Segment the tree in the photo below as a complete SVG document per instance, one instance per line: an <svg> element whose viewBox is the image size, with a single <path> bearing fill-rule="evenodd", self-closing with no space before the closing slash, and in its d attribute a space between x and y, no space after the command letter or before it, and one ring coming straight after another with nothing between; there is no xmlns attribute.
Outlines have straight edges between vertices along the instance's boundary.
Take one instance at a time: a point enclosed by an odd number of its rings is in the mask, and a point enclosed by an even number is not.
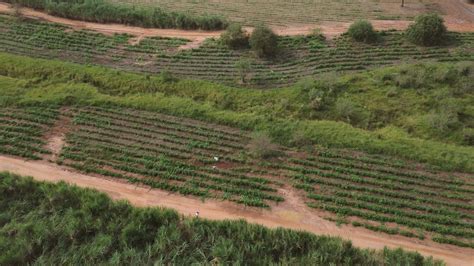
<svg viewBox="0 0 474 266"><path fill-rule="evenodd" d="M221 36L221 42L233 49L247 47L249 43L249 38L247 34L242 28L243 27L239 24L231 24L227 29Z"/></svg>
<svg viewBox="0 0 474 266"><path fill-rule="evenodd" d="M256 52L259 57L270 57L274 56L277 52L278 40L277 36L269 27L262 25L258 25L254 30L250 38L250 45L252 49Z"/></svg>
<svg viewBox="0 0 474 266"><path fill-rule="evenodd" d="M244 84L248 81L246 79L252 68L252 62L248 59L244 58L242 59L241 59L235 63L235 66L238 71L240 78L242 84Z"/></svg>
<svg viewBox="0 0 474 266"><path fill-rule="evenodd" d="M428 46L439 44L443 41L447 32L446 26L444 25L444 21L442 17L437 14L423 14L416 17L415 22L409 26L406 33L409 40L414 43L419 45Z"/></svg>
<svg viewBox="0 0 474 266"><path fill-rule="evenodd" d="M354 22L350 27L347 33L354 40L360 42L364 42L368 43L373 42L377 39L377 34L372 25L369 21L365 20L361 20Z"/></svg>

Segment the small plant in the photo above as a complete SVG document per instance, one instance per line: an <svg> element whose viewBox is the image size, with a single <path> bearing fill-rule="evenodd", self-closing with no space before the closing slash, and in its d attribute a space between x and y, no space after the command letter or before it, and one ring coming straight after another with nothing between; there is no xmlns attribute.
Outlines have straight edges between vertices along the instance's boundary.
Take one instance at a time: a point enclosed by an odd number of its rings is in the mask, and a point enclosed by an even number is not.
<svg viewBox="0 0 474 266"><path fill-rule="evenodd" d="M161 77L164 82L173 82L177 81L177 79L173 74L173 73L168 70L163 70L160 74Z"/></svg>
<svg viewBox="0 0 474 266"><path fill-rule="evenodd" d="M272 57L276 55L278 48L278 42L277 44L278 39L277 35L269 28L263 25L258 25L254 30L250 38L250 46L256 53L260 57Z"/></svg>
<svg viewBox="0 0 474 266"><path fill-rule="evenodd" d="M347 33L353 40L360 42L371 43L376 41L377 39L377 34L372 25L369 21L363 20L359 20L352 24L349 29Z"/></svg>
<svg viewBox="0 0 474 266"><path fill-rule="evenodd" d="M446 36L447 30L442 17L436 14L424 14L417 17L414 23L409 26L406 33L408 39L412 42L419 45L427 46L431 46L439 44L443 42Z"/></svg>
<svg viewBox="0 0 474 266"><path fill-rule="evenodd" d="M229 47L234 49L247 47L249 44L249 37L240 24L231 24L227 29L221 36L221 40L223 44L227 45Z"/></svg>

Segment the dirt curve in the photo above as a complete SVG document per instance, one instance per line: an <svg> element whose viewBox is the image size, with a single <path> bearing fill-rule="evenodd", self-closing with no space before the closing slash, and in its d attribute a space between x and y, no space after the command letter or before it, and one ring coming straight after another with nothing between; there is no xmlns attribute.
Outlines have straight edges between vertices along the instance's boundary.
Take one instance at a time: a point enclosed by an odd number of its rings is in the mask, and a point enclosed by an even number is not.
<svg viewBox="0 0 474 266"><path fill-rule="evenodd" d="M449 265L463 266L473 265L474 259L474 253L473 249L468 249L398 236L390 236L360 228L354 228L350 226L337 226L333 223L321 218L315 210L309 210L300 199L295 191L284 189L286 201L276 206L272 206L272 210L257 210L253 208L246 208L227 202L212 200L203 201L199 199L183 196L158 190L152 190L116 180L90 176L71 171L66 168L44 161L25 161L21 159L0 155L0 171L7 171L21 175L31 176L40 181L58 182L62 181L82 187L93 188L106 193L114 199L126 199L132 204L139 207L156 206L171 208L184 215L192 215L199 209L201 217L214 220L231 219L244 219L251 223L260 224L271 228L282 227L307 231L317 234L336 236L351 240L357 247L380 249L386 246L392 248L401 247L407 250L417 251L424 255L444 260Z"/></svg>
<svg viewBox="0 0 474 266"><path fill-rule="evenodd" d="M137 36L131 40L131 44L136 44L145 37L157 36L175 38L182 38L191 40L192 42L181 47L178 49L190 49L198 47L207 38L219 37L222 31L199 31L168 29L145 28L116 24L104 24L74 20L52 16L43 12L27 8L21 8L20 12L25 17L47 21L66 25L78 30L82 29L94 31L109 35L114 34L126 33ZM445 0L440 0L439 4L445 13L446 24L449 30L461 32L474 32L474 13L469 12L472 8L461 2L463 0L454 0L449 3ZM316 28L320 29L329 39L346 32L351 23L339 22L322 22L316 25L277 27L273 28L276 33L280 35L296 35L309 34ZM373 20L372 23L377 30L386 30L391 29L404 30L410 23L410 21L390 20ZM9 4L0 2L0 13L11 13L14 11ZM253 28L247 28L250 32Z"/></svg>

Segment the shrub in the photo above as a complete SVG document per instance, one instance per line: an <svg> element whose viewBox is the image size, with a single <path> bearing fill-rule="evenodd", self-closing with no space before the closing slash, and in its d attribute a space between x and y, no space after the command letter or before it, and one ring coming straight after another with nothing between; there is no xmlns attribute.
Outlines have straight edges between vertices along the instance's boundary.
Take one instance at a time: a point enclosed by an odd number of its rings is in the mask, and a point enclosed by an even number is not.
<svg viewBox="0 0 474 266"><path fill-rule="evenodd" d="M335 118L342 121L346 122L352 125L366 126L368 121L369 115L366 111L359 107L355 104L349 99L345 98L339 98L335 103L334 110Z"/></svg>
<svg viewBox="0 0 474 266"><path fill-rule="evenodd" d="M276 34L269 28L263 25L258 25L254 30L250 38L250 45L252 49L256 52L259 57L271 57L276 55L278 48L277 49L278 44L277 43L278 39Z"/></svg>
<svg viewBox="0 0 474 266"><path fill-rule="evenodd" d="M249 59L243 58L241 59L235 63L235 66L238 71L241 83L243 84L247 83L247 77L252 69L252 63Z"/></svg>
<svg viewBox="0 0 474 266"><path fill-rule="evenodd" d="M251 141L249 142L248 147L250 154L256 158L261 159L266 159L279 156L280 154L280 150L279 152L278 147L276 144L272 143L271 139L266 133L262 132L256 132L252 137Z"/></svg>
<svg viewBox="0 0 474 266"><path fill-rule="evenodd" d="M430 46L442 43L445 37L447 30L444 24L443 18L436 14L424 14L417 17L414 23L409 26L406 33L408 39L412 42L416 44L426 46Z"/></svg>
<svg viewBox="0 0 474 266"><path fill-rule="evenodd" d="M352 24L349 29L347 33L353 40L360 42L364 42L368 43L376 41L377 37L377 34L372 25L369 21L363 20L359 20Z"/></svg>
<svg viewBox="0 0 474 266"><path fill-rule="evenodd" d="M233 49L247 47L249 44L249 37L240 24L231 24L227 29L221 36L221 42Z"/></svg>

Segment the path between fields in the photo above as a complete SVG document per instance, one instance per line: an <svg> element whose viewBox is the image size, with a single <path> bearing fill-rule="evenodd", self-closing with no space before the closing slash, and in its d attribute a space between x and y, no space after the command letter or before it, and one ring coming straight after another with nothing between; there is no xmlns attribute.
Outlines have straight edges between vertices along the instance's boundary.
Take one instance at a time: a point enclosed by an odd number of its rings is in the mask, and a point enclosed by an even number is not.
<svg viewBox="0 0 474 266"><path fill-rule="evenodd" d="M204 201L158 190L153 190L117 180L85 175L45 161L31 161L0 155L0 171L7 171L21 175L34 177L36 180L54 182L64 181L82 187L93 188L106 193L114 199L126 199L132 204L139 207L156 206L171 208L186 216L193 215L198 209L201 217L214 220L231 219L244 219L251 223L260 224L271 228L280 227L309 231L315 234L337 236L351 240L356 247L380 249L386 246L392 248L401 247L407 250L417 251L424 255L442 259L450 265L460 266L465 265L471 265L474 260L474 251L469 249L406 238L401 236L391 236L369 231L365 229L346 226L339 227L317 215L316 210L311 210L307 207L295 191L288 189L282 189L286 200L278 205L272 207L272 210L264 210L239 206L232 203L213 200Z"/></svg>
<svg viewBox="0 0 474 266"><path fill-rule="evenodd" d="M192 41L178 48L179 50L197 48L208 38L214 38L219 37L222 31L200 31L169 29L143 28L118 24L104 24L74 20L52 16L40 11L35 10L28 8L21 8L21 14L25 17L47 21L66 25L78 30L84 29L91 30L110 35L127 33L136 36L129 41L134 45L139 43L142 38L156 36L175 38L183 38ZM456 0L449 3L445 0L440 0L439 5L446 14L445 18L448 29L452 31L465 32L474 32L474 13L471 12L472 8L466 4L461 3L462 0ZM278 27L273 28L276 33L280 35L302 35L311 33L315 28L319 28L323 34L329 38L337 36L347 31L351 23L341 22L322 22L317 25ZM385 30L392 29L403 30L409 25L410 21L390 20L373 20L372 23L377 30ZM13 9L9 4L0 2L0 13L12 13ZM249 32L253 28L246 28Z"/></svg>

